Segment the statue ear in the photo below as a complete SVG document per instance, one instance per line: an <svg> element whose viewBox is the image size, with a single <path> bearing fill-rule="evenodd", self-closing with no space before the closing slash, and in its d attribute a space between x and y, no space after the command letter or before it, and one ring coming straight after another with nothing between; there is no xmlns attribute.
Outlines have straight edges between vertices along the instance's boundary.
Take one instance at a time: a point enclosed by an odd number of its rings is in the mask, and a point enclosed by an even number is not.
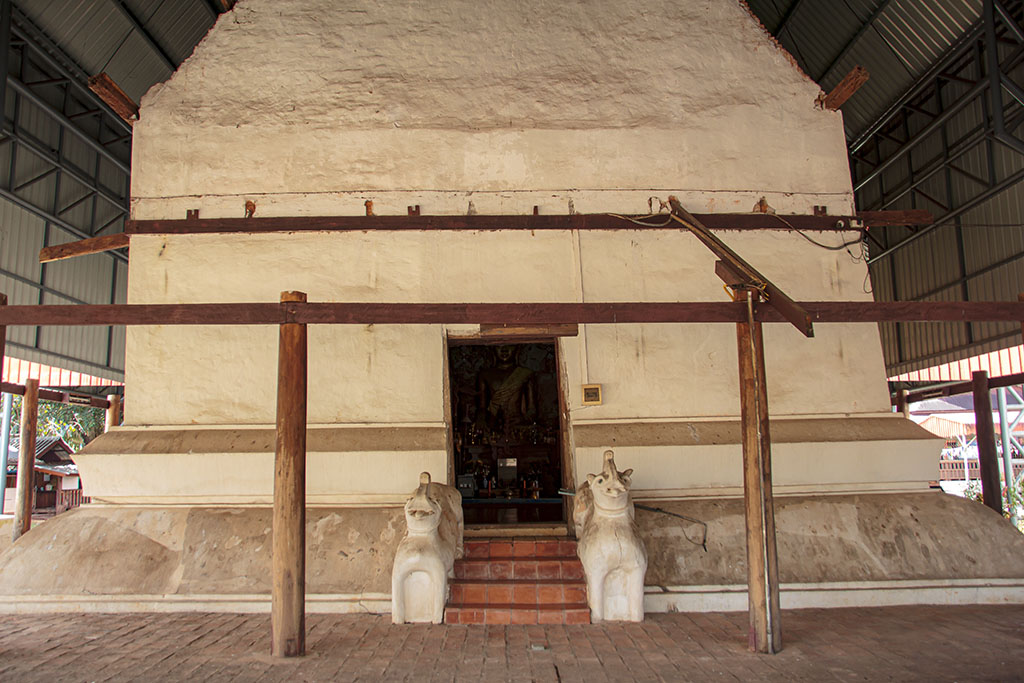
<svg viewBox="0 0 1024 683"><path fill-rule="evenodd" d="M621 476L626 477L630 477L634 469L630 468L620 473Z"/></svg>
<svg viewBox="0 0 1024 683"><path fill-rule="evenodd" d="M592 474L588 474L587 477L587 482L592 486L595 479L596 479L596 475Z"/></svg>

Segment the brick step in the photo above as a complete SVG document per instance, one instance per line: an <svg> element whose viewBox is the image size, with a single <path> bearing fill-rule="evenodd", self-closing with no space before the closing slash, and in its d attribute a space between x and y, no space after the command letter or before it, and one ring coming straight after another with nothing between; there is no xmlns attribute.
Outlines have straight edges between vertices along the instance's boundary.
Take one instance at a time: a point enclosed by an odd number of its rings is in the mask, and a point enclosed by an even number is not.
<svg viewBox="0 0 1024 683"><path fill-rule="evenodd" d="M576 557L562 556L550 557L515 557L469 558L456 561L454 567L455 578L460 579L497 580L520 579L566 579L575 580L584 578L582 565Z"/></svg>
<svg viewBox="0 0 1024 683"><path fill-rule="evenodd" d="M501 604L488 603L484 604L468 604L447 607L445 611L445 624L590 624L590 613L585 604L522 605L515 603L507 603Z"/></svg>
<svg viewBox="0 0 1024 683"><path fill-rule="evenodd" d="M465 555L466 559L517 557L515 558L576 557L576 541L567 539L532 539L510 538L464 540Z"/></svg>
<svg viewBox="0 0 1024 683"><path fill-rule="evenodd" d="M455 578L450 583L451 593L444 620L450 624L590 624L583 568L576 554L576 541L568 539L502 537L465 540L465 557L455 562L454 570Z"/></svg>
<svg viewBox="0 0 1024 683"><path fill-rule="evenodd" d="M529 607L568 604L585 607L587 603L585 583L581 580L572 581L560 580L492 581L455 580L450 585L450 606L461 607L473 604L514 604L524 607Z"/></svg>

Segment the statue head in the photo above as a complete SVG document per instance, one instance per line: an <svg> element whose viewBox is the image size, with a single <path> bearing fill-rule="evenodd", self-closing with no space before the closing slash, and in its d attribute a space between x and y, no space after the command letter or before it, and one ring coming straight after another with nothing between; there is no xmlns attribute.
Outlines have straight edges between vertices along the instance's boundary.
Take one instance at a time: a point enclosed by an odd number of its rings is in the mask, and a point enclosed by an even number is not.
<svg viewBox="0 0 1024 683"><path fill-rule="evenodd" d="M429 496L429 487L431 480L429 473L423 472L420 476L420 484L405 504L405 517L410 534L423 534L432 532L440 523L442 510L440 504Z"/></svg>
<svg viewBox="0 0 1024 683"><path fill-rule="evenodd" d="M507 344L498 346L495 349L495 355L499 363L505 363L514 362L516 357L516 346Z"/></svg>
<svg viewBox="0 0 1024 683"><path fill-rule="evenodd" d="M629 490L631 486L631 475L633 471L631 468L621 472L617 471L614 461L614 452L608 449L604 454L604 464L601 474L588 474L587 479L593 494L595 505L601 509L614 512L624 510L629 506Z"/></svg>

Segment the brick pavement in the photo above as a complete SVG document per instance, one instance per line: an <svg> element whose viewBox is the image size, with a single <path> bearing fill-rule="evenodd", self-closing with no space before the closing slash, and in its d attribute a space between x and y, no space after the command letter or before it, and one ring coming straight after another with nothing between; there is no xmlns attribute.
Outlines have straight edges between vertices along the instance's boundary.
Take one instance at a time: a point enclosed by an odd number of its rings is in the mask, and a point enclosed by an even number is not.
<svg viewBox="0 0 1024 683"><path fill-rule="evenodd" d="M970 606L966 607L904 607L785 611L783 615L784 652L772 657L746 652L745 613L651 614L644 624L484 626L393 626L386 615L308 615L306 657L279 661L269 657L269 617L265 615L212 614L0 615L0 681L236 681L240 682L361 681L634 681L1024 681L1024 606Z"/></svg>

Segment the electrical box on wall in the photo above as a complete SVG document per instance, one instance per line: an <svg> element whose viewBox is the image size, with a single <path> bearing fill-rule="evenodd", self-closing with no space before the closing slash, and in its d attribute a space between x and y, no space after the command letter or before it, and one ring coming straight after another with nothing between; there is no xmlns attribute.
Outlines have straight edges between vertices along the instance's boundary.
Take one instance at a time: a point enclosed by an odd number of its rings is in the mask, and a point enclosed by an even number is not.
<svg viewBox="0 0 1024 683"><path fill-rule="evenodd" d="M602 384L586 384L582 386L582 405L600 405L603 403L602 390Z"/></svg>

